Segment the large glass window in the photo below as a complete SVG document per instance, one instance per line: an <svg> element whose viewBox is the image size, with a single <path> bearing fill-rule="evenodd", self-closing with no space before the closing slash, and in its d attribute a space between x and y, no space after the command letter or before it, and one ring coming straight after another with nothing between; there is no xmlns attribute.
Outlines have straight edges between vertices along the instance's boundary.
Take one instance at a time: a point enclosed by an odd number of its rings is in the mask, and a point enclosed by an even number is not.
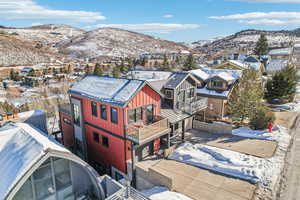
<svg viewBox="0 0 300 200"><path fill-rule="evenodd" d="M99 143L100 143L99 134L97 132L93 132L93 138L94 142Z"/></svg>
<svg viewBox="0 0 300 200"><path fill-rule="evenodd" d="M146 110L146 115L147 123L152 123L153 121L154 115L154 111L152 103L151 105L147 105Z"/></svg>
<svg viewBox="0 0 300 200"><path fill-rule="evenodd" d="M109 147L109 141L108 137L104 136L102 136L102 145L106 147Z"/></svg>
<svg viewBox="0 0 300 200"><path fill-rule="evenodd" d="M132 109L128 111L128 115L129 123L130 124L137 122L141 120L143 120L143 109L141 106L140 108Z"/></svg>
<svg viewBox="0 0 300 200"><path fill-rule="evenodd" d="M74 119L74 123L79 126L80 126L80 109L78 105L74 104L73 105Z"/></svg>
<svg viewBox="0 0 300 200"><path fill-rule="evenodd" d="M107 112L106 105L102 104L100 106L100 115L101 119L106 120L107 120Z"/></svg>
<svg viewBox="0 0 300 200"><path fill-rule="evenodd" d="M93 116L97 117L97 103L95 102L91 102L91 106L92 114Z"/></svg>
<svg viewBox="0 0 300 200"><path fill-rule="evenodd" d="M16 194L13 199L16 200L23 200L27 199L29 200L33 199L33 196L32 185L30 177L23 185Z"/></svg>
<svg viewBox="0 0 300 200"><path fill-rule="evenodd" d="M69 165L69 161L64 159L58 159L54 161L54 168L55 176L56 190L60 190L64 189L72 184L71 181L70 169Z"/></svg>
<svg viewBox="0 0 300 200"><path fill-rule="evenodd" d="M55 193L55 190L52 177L51 164L50 159L49 161L45 163L38 169L34 172L33 177L35 190L36 198L39 200L45 199L47 197Z"/></svg>
<svg viewBox="0 0 300 200"><path fill-rule="evenodd" d="M112 107L111 110L111 122L117 124L118 124L118 114L117 109Z"/></svg>
<svg viewBox="0 0 300 200"><path fill-rule="evenodd" d="M223 87L223 83L224 82L215 80L213 81L212 82L212 87L221 88Z"/></svg>

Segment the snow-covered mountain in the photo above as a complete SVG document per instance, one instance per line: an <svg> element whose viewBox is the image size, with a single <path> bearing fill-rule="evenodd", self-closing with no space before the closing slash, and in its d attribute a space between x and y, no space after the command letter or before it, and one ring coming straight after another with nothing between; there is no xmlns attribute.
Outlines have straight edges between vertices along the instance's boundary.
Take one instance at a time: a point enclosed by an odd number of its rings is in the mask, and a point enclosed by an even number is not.
<svg viewBox="0 0 300 200"><path fill-rule="evenodd" d="M57 46L59 48L59 52L64 54L79 58L89 58L93 60L96 60L102 57L116 57L133 56L137 56L146 53L158 53L187 51L189 48L181 44L164 40L163 40L146 35L120 29L112 28L101 28L96 30L90 31L80 35L68 40L58 43Z"/></svg>
<svg viewBox="0 0 300 200"><path fill-rule="evenodd" d="M43 45L52 45L59 42L63 41L82 34L86 32L85 31L77 28L65 25L60 25L48 24L50 25L45 25L35 26L27 28L14 28L0 27L0 31L9 34L17 36L21 39L33 42L41 43L39 44Z"/></svg>
<svg viewBox="0 0 300 200"><path fill-rule="evenodd" d="M223 49L230 48L228 49L237 48L250 48L250 49L254 47L261 34L265 34L268 40L270 48L271 47L286 47L292 42L296 40L300 40L300 29L297 29L289 31L285 30L275 31L269 31L249 29L250 30L247 30L241 31L229 36L216 39L213 40L208 42L201 42L203 41L193 43L194 48L199 50L208 49Z"/></svg>

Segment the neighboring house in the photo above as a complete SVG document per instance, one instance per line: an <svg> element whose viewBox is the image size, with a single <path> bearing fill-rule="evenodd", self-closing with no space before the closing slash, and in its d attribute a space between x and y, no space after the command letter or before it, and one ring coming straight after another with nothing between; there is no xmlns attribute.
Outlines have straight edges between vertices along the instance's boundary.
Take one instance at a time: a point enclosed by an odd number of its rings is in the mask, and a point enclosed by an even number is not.
<svg viewBox="0 0 300 200"><path fill-rule="evenodd" d="M134 177L134 169L135 163L150 155L157 153L161 149L169 147L169 132L168 119L161 116L161 93L144 80L105 77L101 76L88 76L83 79L71 87L69 91L71 105L69 111L60 110L60 119L64 141L67 146L73 146L75 153L89 162L98 169L111 173L114 178L118 180L124 177L132 180L131 173Z"/></svg>
<svg viewBox="0 0 300 200"><path fill-rule="evenodd" d="M271 75L277 72L281 71L285 68L291 64L295 61L293 57L293 48L284 48L282 49L275 49L270 51L269 54L270 59L266 67L266 72Z"/></svg>
<svg viewBox="0 0 300 200"><path fill-rule="evenodd" d="M201 82L196 92L199 97L208 97L208 106L205 112L204 118L206 117L214 119L218 119L222 120L226 117L227 111L227 104L233 89L242 75L242 70L238 70L218 69L204 68L206 69L201 69L189 71Z"/></svg>
<svg viewBox="0 0 300 200"><path fill-rule="evenodd" d="M199 114L204 115L204 111L207 106L207 98L197 97L196 91L198 87L201 87L202 82L198 80L195 76L190 73L186 72L177 72L155 71L140 71L134 71L128 72L128 77L132 77L148 81L151 86L162 93L162 94L161 115L169 120L171 132L171 137L175 138L180 135L183 140L184 138L184 133L188 130L192 128L194 117Z"/></svg>
<svg viewBox="0 0 300 200"><path fill-rule="evenodd" d="M0 129L0 171L1 175L0 184L0 199L11 200L62 200L85 199L103 200L107 199L124 200L149 200L129 186L126 187L107 176L99 176L96 171L85 162L73 154L43 132L29 124L23 123L5 122Z"/></svg>
<svg viewBox="0 0 300 200"><path fill-rule="evenodd" d="M245 60L229 60L222 63L218 65L212 67L215 69L220 69L243 70L251 68L252 69L259 72L263 72L264 71L262 63L259 60L252 56L247 56Z"/></svg>
<svg viewBox="0 0 300 200"><path fill-rule="evenodd" d="M289 64L290 63L289 60L281 59L273 59L271 60L270 60L266 67L266 72L269 74L273 74L277 72L281 71L286 68Z"/></svg>
<svg viewBox="0 0 300 200"><path fill-rule="evenodd" d="M280 49L274 49L269 52L269 55L271 59L289 60L290 60L293 54L293 48L282 48Z"/></svg>

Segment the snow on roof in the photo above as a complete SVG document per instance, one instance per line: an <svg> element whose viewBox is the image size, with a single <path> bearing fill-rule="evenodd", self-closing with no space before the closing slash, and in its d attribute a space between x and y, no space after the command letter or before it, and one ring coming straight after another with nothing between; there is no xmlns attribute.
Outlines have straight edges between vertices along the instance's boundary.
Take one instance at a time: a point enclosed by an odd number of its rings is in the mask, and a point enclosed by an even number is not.
<svg viewBox="0 0 300 200"><path fill-rule="evenodd" d="M244 63L240 61L236 60L228 60L228 62L229 62L240 67L244 69L247 69L248 67L249 66Z"/></svg>
<svg viewBox="0 0 300 200"><path fill-rule="evenodd" d="M269 54L269 55L273 56L271 55L291 55L292 53L292 49L290 48L282 48L280 49L275 49L270 51Z"/></svg>
<svg viewBox="0 0 300 200"><path fill-rule="evenodd" d="M49 149L61 152L65 152L70 153L70 152L59 144L53 139L47 136L42 132L25 123L10 123L1 128L0 129L0 172L1 176L0 183L0 199L4 199L15 185L34 164L46 154Z"/></svg>
<svg viewBox="0 0 300 200"><path fill-rule="evenodd" d="M152 200L192 200L192 199L180 193L169 191L169 189L165 187L164 187L157 186L150 189L142 191L142 194L146 196Z"/></svg>
<svg viewBox="0 0 300 200"><path fill-rule="evenodd" d="M215 76L220 73L225 72L231 75L235 80L239 79L242 75L242 70L236 70L222 69L218 69L206 68L201 69L210 76L208 77L211 78Z"/></svg>
<svg viewBox="0 0 300 200"><path fill-rule="evenodd" d="M276 59L272 59L268 64L266 68L266 71L270 73L270 72L272 73L273 72L277 72L283 70L288 64L288 60Z"/></svg>
<svg viewBox="0 0 300 200"><path fill-rule="evenodd" d="M209 78L209 74L208 74L202 70L201 69L198 69L194 70L189 71L195 76L202 79L204 81L208 79Z"/></svg>
<svg viewBox="0 0 300 200"><path fill-rule="evenodd" d="M223 91L210 90L205 87L203 88L197 89L196 93L197 91L197 95L198 94L206 96L217 96L221 97L226 98L228 97L230 92L229 90Z"/></svg>
<svg viewBox="0 0 300 200"><path fill-rule="evenodd" d="M300 43L298 43L294 45L294 48L300 48Z"/></svg>
<svg viewBox="0 0 300 200"><path fill-rule="evenodd" d="M169 78L173 73L174 72L164 71L154 71L137 70L133 70L135 71L131 71L126 74L127 77L132 77L133 75L133 78L141 80L165 80Z"/></svg>
<svg viewBox="0 0 300 200"><path fill-rule="evenodd" d="M84 78L80 81L71 87L70 92L72 94L84 96L90 98L96 99L96 100L110 104L115 104L120 106L124 106L131 98L141 87L145 82L145 81L140 80L116 78L100 76L91 75Z"/></svg>
<svg viewBox="0 0 300 200"><path fill-rule="evenodd" d="M165 87L170 88L176 88L188 75L189 77L189 73L187 72L178 72L176 73L175 73L170 77L165 85Z"/></svg>
<svg viewBox="0 0 300 200"><path fill-rule="evenodd" d="M261 63L257 62L245 62L245 64L247 64L249 66L251 66L249 67L255 70L258 71L260 70Z"/></svg>
<svg viewBox="0 0 300 200"><path fill-rule="evenodd" d="M232 81L236 79L229 73L225 72L222 72L216 75L216 76L222 79L228 81Z"/></svg>

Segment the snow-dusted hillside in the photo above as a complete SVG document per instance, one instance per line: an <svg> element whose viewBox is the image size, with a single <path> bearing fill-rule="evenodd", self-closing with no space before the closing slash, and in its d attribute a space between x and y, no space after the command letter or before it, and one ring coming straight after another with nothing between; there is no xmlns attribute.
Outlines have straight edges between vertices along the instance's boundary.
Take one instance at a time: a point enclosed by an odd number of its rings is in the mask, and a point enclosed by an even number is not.
<svg viewBox="0 0 300 200"><path fill-rule="evenodd" d="M154 53L175 52L179 52L183 50L189 50L186 46L172 42L158 39L153 37L137 33L119 29L113 28L101 28L78 36L66 41L64 41L58 44L59 52L80 58L87 58L96 59L100 57L107 56L119 57L128 56L137 56L144 53Z"/></svg>
<svg viewBox="0 0 300 200"><path fill-rule="evenodd" d="M50 62L51 58L60 60L65 57L51 51L47 48L38 48L36 47L36 43L21 39L16 36L4 34L0 34L0 66L4 66L27 65L31 65L41 63L45 63Z"/></svg>
<svg viewBox="0 0 300 200"><path fill-rule="evenodd" d="M21 39L27 40L32 42L36 42L45 45L51 45L76 36L83 34L85 31L80 29L65 25L43 25L39 26L36 26L28 28L0 28L0 31L4 32L8 34L14 35L20 38Z"/></svg>

